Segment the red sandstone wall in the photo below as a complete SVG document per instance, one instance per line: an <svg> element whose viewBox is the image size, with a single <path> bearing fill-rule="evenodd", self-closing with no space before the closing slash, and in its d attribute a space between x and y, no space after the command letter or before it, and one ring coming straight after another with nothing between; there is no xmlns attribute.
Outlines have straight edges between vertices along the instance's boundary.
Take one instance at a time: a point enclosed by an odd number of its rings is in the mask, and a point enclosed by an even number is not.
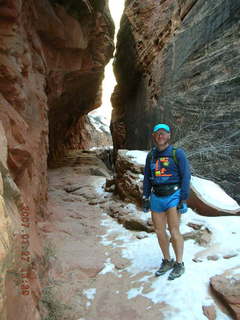
<svg viewBox="0 0 240 320"><path fill-rule="evenodd" d="M67 12L64 7L58 4L52 5L46 0L6 0L0 2L0 122L3 126L7 141L7 163L10 174L20 191L21 201L28 206L31 220L31 226L29 230L30 240L29 250L31 254L32 262L29 266L29 275L34 270L32 281L33 294L31 298L27 300L17 293L13 278L11 274L20 272L21 260L17 266L13 264L5 265L4 291L2 291L0 301L7 296L3 319L15 320L17 313L19 319L29 320L40 319L36 307L40 297L39 274L43 270L42 247L40 242L36 223L42 219L46 219L47 183L47 159L50 145L52 158L62 152L65 148L74 145L74 138L67 140L66 136L72 137L71 133L81 122L81 118L89 111L100 105L100 87L105 65L113 54L113 26L107 10L105 0L100 1L101 6L96 8L93 1L89 2L90 6L86 7L85 1L79 1L78 6ZM21 231L19 213L13 199L14 211L7 207L5 213L12 212L12 221L16 221L11 231L7 231L11 237L14 232L19 235ZM8 252L18 261L20 253L11 245L20 238L16 238L8 248ZM81 147L85 145L83 140ZM21 315L17 311L21 309Z"/></svg>

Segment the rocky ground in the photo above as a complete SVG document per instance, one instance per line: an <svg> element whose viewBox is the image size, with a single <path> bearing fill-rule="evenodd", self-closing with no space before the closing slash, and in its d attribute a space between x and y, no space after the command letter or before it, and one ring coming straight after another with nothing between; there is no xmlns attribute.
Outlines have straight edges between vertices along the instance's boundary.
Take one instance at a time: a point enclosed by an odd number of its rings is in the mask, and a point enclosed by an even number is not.
<svg viewBox="0 0 240 320"><path fill-rule="evenodd" d="M192 212L182 220L187 254L186 258L187 272L179 279L169 283L166 276L155 278L153 273L159 265L161 258L155 235L152 230L150 215L138 210L134 204L121 202L113 193L104 191L105 179L110 177L110 173L101 160L97 158L95 151L71 153L53 169L49 170L49 187L48 218L38 225L45 248L45 260L48 265L47 272L40 277L43 288L40 308L43 320L82 320L159 319L199 319L238 319L239 313L239 252L236 247L231 252L213 241L214 232L208 224L207 219L221 219L225 217L210 218L201 217ZM221 297L229 302L227 309L213 294L210 288L210 277L212 287ZM211 277L216 274L221 274L224 270L228 270L225 276ZM231 231L238 240L239 234L235 229ZM237 219L240 217L226 217L228 219ZM221 284L225 281L224 290Z"/></svg>

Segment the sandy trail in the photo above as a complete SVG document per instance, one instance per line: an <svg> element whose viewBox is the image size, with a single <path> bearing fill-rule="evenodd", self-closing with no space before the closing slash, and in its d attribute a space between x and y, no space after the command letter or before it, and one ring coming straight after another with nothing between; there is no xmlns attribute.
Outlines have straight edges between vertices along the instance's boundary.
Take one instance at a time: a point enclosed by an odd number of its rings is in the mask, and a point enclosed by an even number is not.
<svg viewBox="0 0 240 320"><path fill-rule="evenodd" d="M121 235L121 229L117 233L107 234L107 225L113 220L104 212L111 199L111 194L104 192L102 187L105 182L105 177L91 175L93 166L98 166L105 170L104 165L98 160L94 154L80 153L78 157L67 157L58 168L49 170L49 182L48 221L39 224L45 246L46 258L49 262L49 268L48 275L45 275L45 288L43 297L44 305L48 305L52 319L85 320L92 320L99 319L103 320L138 319L164 319L160 312L164 304L153 304L149 299L140 296L128 300L128 291L135 287L139 287L139 279L146 275L153 277L152 272L142 272L135 276L124 270L129 264L129 260L122 258L120 254L122 252L114 244L122 245L123 241L115 239ZM136 238L135 233L122 228L128 237ZM147 293L149 288L146 283L144 289ZM110 242L106 246L106 240ZM105 245L102 244L105 239Z"/></svg>

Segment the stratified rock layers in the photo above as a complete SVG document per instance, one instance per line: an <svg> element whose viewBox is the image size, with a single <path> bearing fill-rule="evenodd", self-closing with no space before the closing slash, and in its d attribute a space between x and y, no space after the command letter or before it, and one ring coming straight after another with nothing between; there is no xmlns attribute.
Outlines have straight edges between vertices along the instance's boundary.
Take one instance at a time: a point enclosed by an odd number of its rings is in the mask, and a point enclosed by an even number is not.
<svg viewBox="0 0 240 320"><path fill-rule="evenodd" d="M47 157L50 148L50 160L64 153L64 149L76 146L80 148L85 146L84 134L77 134L76 126L80 132L86 113L100 105L101 95L101 81L103 77L104 67L113 54L113 24L109 14L106 0L98 1L91 0L87 1L67 1L7 0L0 3L0 123L3 127L0 133L0 138L6 135L5 142L1 144L1 154L6 148L7 152L7 160L4 168L0 165L0 171L4 180L7 173L12 184L18 192L21 203L29 208L30 227L26 230L31 242L28 249L31 256L31 262L28 267L29 277L37 264L37 274L40 268L44 268L42 258L43 254L36 223L46 218L47 184ZM20 212L15 199L8 200L7 195L8 190L3 181L3 186L0 178L1 204L5 208L0 210L3 217L1 233L4 246L0 262L4 264L1 280L7 288L7 300L5 291L1 292L0 301L0 312L2 319L15 319L17 314L20 319L40 319L36 308L39 298L39 288L34 284L38 279L38 274L34 275L35 280L31 280L32 290L31 299L22 295L18 284L19 293L14 286L15 274L19 276L22 261L20 252L11 246L12 239L20 246L21 230ZM10 253L12 261L4 262L4 258ZM17 270L11 263L14 259L18 262ZM20 314L17 310L22 309ZM27 301L27 306L23 301Z"/></svg>
<svg viewBox="0 0 240 320"><path fill-rule="evenodd" d="M154 124L160 122L168 122L173 129L173 139L177 145L183 147L187 150L195 172L218 182L232 195L239 201L239 169L240 107L239 109L240 85L239 67L240 63L240 41L239 37L240 19L240 3L236 0L223 0L213 1L193 0L181 1L173 0L159 1L149 0L143 1L137 0L133 1L129 0L126 4L125 14L122 21L118 39L115 68L118 84L112 97L114 110L111 127L115 149L149 149L151 144L151 129Z"/></svg>
<svg viewBox="0 0 240 320"><path fill-rule="evenodd" d="M107 0L97 1L93 0L89 1L73 1L51 0L54 4L54 11L52 12L54 26L43 23L41 15L38 23L40 35L49 71L47 87L48 97L48 102L50 107L49 116L49 131L50 159L60 156L65 148L71 148L76 145L84 147L86 143L81 137L80 133L81 129L80 124L85 121L84 115L101 105L101 97L102 91L101 84L104 73L104 68L106 64L112 56L114 47L113 42L114 28L108 8L106 4ZM46 11L46 4L38 2L38 11L44 15ZM67 7L68 14L65 10L59 3ZM49 9L53 8L48 4Z"/></svg>

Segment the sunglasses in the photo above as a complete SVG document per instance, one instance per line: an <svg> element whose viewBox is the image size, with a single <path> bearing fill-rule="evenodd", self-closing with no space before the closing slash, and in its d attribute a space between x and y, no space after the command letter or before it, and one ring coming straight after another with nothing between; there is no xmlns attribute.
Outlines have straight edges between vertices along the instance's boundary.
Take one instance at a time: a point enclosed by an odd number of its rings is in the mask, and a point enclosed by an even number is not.
<svg viewBox="0 0 240 320"><path fill-rule="evenodd" d="M163 131L158 131L152 134L155 136L164 136L169 134L169 132Z"/></svg>

